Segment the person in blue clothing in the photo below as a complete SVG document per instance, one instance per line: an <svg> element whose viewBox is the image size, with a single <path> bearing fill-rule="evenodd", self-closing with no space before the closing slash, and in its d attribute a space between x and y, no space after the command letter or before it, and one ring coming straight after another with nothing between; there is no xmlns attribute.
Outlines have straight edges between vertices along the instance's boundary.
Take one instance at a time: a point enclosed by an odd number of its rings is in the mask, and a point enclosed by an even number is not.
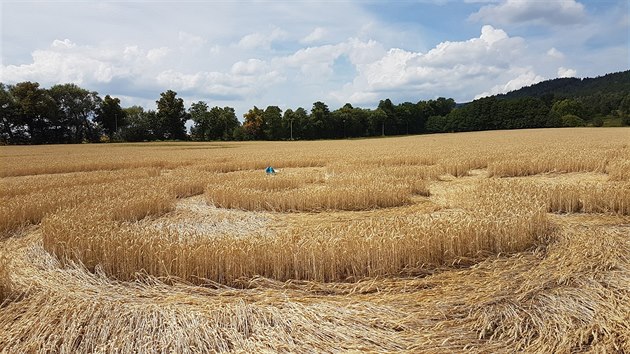
<svg viewBox="0 0 630 354"><path fill-rule="evenodd" d="M266 168L265 172L268 174L275 174L276 172L274 168L270 166Z"/></svg>

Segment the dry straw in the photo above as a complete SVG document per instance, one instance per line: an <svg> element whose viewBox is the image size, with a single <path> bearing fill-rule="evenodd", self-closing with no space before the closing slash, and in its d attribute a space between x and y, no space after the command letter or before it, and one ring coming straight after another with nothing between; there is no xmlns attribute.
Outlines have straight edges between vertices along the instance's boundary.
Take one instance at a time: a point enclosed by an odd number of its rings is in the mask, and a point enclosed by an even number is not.
<svg viewBox="0 0 630 354"><path fill-rule="evenodd" d="M8 261L5 255L0 254L0 308L2 308L5 301L7 301L12 297L13 293L13 287L9 272Z"/></svg>
<svg viewBox="0 0 630 354"><path fill-rule="evenodd" d="M555 213L611 213L623 215L630 215L630 183L626 182L605 182L601 183L587 182L577 182L569 183L565 182L543 183L530 181L521 183L517 181L511 181L515 188L522 190L522 193L530 195L531 197L545 202L548 211Z"/></svg>
<svg viewBox="0 0 630 354"><path fill-rule="evenodd" d="M237 238L220 236L189 235L185 240L170 230L149 230L119 221L136 219L136 214L104 212L104 206L87 213L83 206L49 216L42 224L45 248L63 259L78 260L91 269L100 264L107 273L121 279L132 280L138 272L164 277L171 276L197 283L209 280L230 285L242 277L262 276L278 280L299 279L322 281L343 281L368 277L422 272L424 267L434 267L478 259L489 254L518 252L533 246L538 239L546 237L549 228L546 218L544 204L524 198L503 187L492 184L479 186L486 199L472 198L465 211L422 216L407 216L361 220L345 225L302 227L274 233L254 233ZM142 205L137 203L117 205L118 210L145 210L147 214L159 214L163 209L150 210L146 207L160 204L155 200ZM104 204L121 204L114 199ZM337 190L332 195L346 197ZM165 211L170 206L166 198Z"/></svg>
<svg viewBox="0 0 630 354"><path fill-rule="evenodd" d="M310 176L304 176L300 174L262 176L258 173L252 173L224 176L213 181L206 189L206 198L209 203L218 207L260 211L264 210L286 212L336 210L361 210L399 206L404 205L410 202L411 186L385 174L357 173L351 174L325 175L320 172L315 172Z"/></svg>
<svg viewBox="0 0 630 354"><path fill-rule="evenodd" d="M630 156L627 156L625 160L618 160L610 163L607 167L607 172L611 181L630 181Z"/></svg>
<svg viewBox="0 0 630 354"><path fill-rule="evenodd" d="M628 171L630 130L583 128L470 133L328 142L128 144L0 148L1 176L0 183L0 224L4 238L0 242L0 352L15 352L351 352L630 352L630 244L628 236ZM217 190L225 190L227 200L245 204L260 194L287 197L288 202L270 207L243 204L234 207L259 211L217 208L203 201ZM271 165L282 170L275 176L266 176L261 168ZM390 199L405 206L378 206L378 201ZM486 178L488 174L500 177L532 175L525 178ZM358 186L374 193L352 191Z"/></svg>
<svg viewBox="0 0 630 354"><path fill-rule="evenodd" d="M95 275L74 264L63 269L42 250L35 247L16 254L13 272L31 289L20 301L9 303L0 311L0 346L10 352L48 351L71 352L140 352L146 350L188 352L257 351L325 352L340 351L483 352L625 352L630 350L630 293L630 244L623 230L612 231L601 228L582 228L576 231L561 231L547 247L509 257L492 257L472 268L442 272L419 278L366 278L355 283L279 282L257 278L245 283L250 289L238 290L221 286L197 287L180 284L166 285L150 277L131 283L120 283L110 280L97 270ZM33 268L26 259L42 264Z"/></svg>

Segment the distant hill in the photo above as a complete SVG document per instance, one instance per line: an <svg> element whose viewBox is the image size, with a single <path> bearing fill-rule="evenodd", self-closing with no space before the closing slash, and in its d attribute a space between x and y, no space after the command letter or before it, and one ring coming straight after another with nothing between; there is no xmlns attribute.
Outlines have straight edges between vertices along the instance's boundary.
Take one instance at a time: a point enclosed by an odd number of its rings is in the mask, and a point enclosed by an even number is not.
<svg viewBox="0 0 630 354"><path fill-rule="evenodd" d="M447 132L554 127L593 126L613 126L630 125L630 70L592 78L561 78L545 81L504 94L480 98L468 103L458 104L447 116L430 116L426 123L426 132Z"/></svg>
<svg viewBox="0 0 630 354"><path fill-rule="evenodd" d="M620 92L630 93L630 70L621 72L613 73L593 78L586 78L582 79L576 78L559 78L545 81L504 94L498 95L495 97L505 99L515 99L527 97L542 97L552 95L556 98L572 98L588 96L599 94L621 93Z"/></svg>

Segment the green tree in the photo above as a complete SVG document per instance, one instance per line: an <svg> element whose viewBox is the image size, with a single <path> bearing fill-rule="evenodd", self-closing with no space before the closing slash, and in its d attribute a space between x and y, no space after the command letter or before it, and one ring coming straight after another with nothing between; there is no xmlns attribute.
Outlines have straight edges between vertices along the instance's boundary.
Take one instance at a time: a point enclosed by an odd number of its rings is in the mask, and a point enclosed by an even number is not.
<svg viewBox="0 0 630 354"><path fill-rule="evenodd" d="M98 108L101 104L101 100L97 93L93 91L89 91L71 83L69 84L54 85L49 89L50 95L56 103L59 124L68 128L67 135L63 137L64 142L75 143L79 143L88 141L95 142L100 139L100 133L99 128L94 121Z"/></svg>
<svg viewBox="0 0 630 354"><path fill-rule="evenodd" d="M139 106L133 106L123 109L127 124L123 127L121 129L119 133L122 140L135 142L156 140L156 138L153 133L153 128L156 124L157 119L154 111L145 112L143 108Z"/></svg>
<svg viewBox="0 0 630 354"><path fill-rule="evenodd" d="M394 128L398 124L398 119L395 108L393 104L389 98L380 101L378 107L385 115L382 120L380 118L381 126L381 135L385 136L387 131L391 135L397 133Z"/></svg>
<svg viewBox="0 0 630 354"><path fill-rule="evenodd" d="M417 105L410 102L405 102L395 106L395 113L399 120L400 125L399 132L406 134L417 133L421 131L424 126L425 122L418 118L421 118L419 110Z"/></svg>
<svg viewBox="0 0 630 354"><path fill-rule="evenodd" d="M293 124L294 124L296 119L296 115L294 111L290 108L286 110L285 111L282 118L282 124L285 132L289 132L289 136L287 137L290 141L294 139L294 135Z"/></svg>
<svg viewBox="0 0 630 354"><path fill-rule="evenodd" d="M8 88L4 84L0 83L0 144L21 144L29 142L27 128L25 122L20 114L20 107Z"/></svg>
<svg viewBox="0 0 630 354"><path fill-rule="evenodd" d="M183 99L176 97L177 93L171 90L169 90L160 94L160 99L156 101L157 105L157 112L158 124L156 134L159 139L172 140L186 140L186 129L185 124L189 117L185 109Z"/></svg>
<svg viewBox="0 0 630 354"><path fill-rule="evenodd" d="M57 119L55 103L48 91L39 87L39 83L33 82L22 82L8 88L9 92L14 101L17 110L15 120L16 124L26 127L26 135L29 143L35 144L50 143L60 143L64 142L63 137L66 130L68 129L66 125L62 125Z"/></svg>
<svg viewBox="0 0 630 354"><path fill-rule="evenodd" d="M332 137L331 120L331 114L329 109L327 105L320 101L313 103L313 104L309 118L311 127L311 138L319 139L320 138L328 138Z"/></svg>
<svg viewBox="0 0 630 354"><path fill-rule="evenodd" d="M193 140L199 141L203 141L210 140L210 133L212 129L212 122L210 116L209 108L207 103L202 101L196 102L198 103L193 103L189 109L189 115L193 123L191 130L191 136Z"/></svg>
<svg viewBox="0 0 630 354"><path fill-rule="evenodd" d="M564 127L582 127L586 125L584 121L584 120L577 116L572 114L569 114L562 116L562 123Z"/></svg>
<svg viewBox="0 0 630 354"><path fill-rule="evenodd" d="M562 117L566 115L574 115L581 118L585 117L585 111L583 105L579 101L572 99L564 99L554 103L551 109L550 114Z"/></svg>
<svg viewBox="0 0 630 354"><path fill-rule="evenodd" d="M282 120L283 125L285 133L285 137L289 139L301 139L308 138L309 122L308 112L304 108L300 107L294 111L291 109L287 109L284 113Z"/></svg>
<svg viewBox="0 0 630 354"><path fill-rule="evenodd" d="M245 139L250 140L260 140L264 138L263 125L264 121L263 117L264 111L255 106L244 114L244 120L243 127Z"/></svg>
<svg viewBox="0 0 630 354"><path fill-rule="evenodd" d="M622 122L622 124L626 126L630 126L630 93L629 93L622 99L618 108L618 113L621 118Z"/></svg>
<svg viewBox="0 0 630 354"><path fill-rule="evenodd" d="M369 127L370 135L380 135L385 136L385 122L387 119L387 115L383 109L379 108L370 112L369 117Z"/></svg>
<svg viewBox="0 0 630 354"><path fill-rule="evenodd" d="M442 116L446 116L447 115L454 109L456 105L454 100L451 98L447 99L443 97L439 97L437 100L433 101L433 100L429 101L429 104L434 107L433 108L434 114Z"/></svg>
<svg viewBox="0 0 630 354"><path fill-rule="evenodd" d="M426 126L426 131L430 133L441 133L446 131L447 121L448 118L444 116L432 116L427 119Z"/></svg>
<svg viewBox="0 0 630 354"><path fill-rule="evenodd" d="M232 140L234 136L234 131L240 124L236 117L234 109L228 106L221 108L215 105L208 113L208 130L206 134L207 140Z"/></svg>
<svg viewBox="0 0 630 354"><path fill-rule="evenodd" d="M263 133L267 140L279 140L283 138L286 134L284 133L282 121L282 110L277 106L268 106L265 110L263 114L264 129Z"/></svg>
<svg viewBox="0 0 630 354"><path fill-rule="evenodd" d="M339 130L336 135L337 137L341 137L345 138L353 134L349 134L349 127L352 127L353 123L354 115L354 107L350 103L346 103L343 107L332 112L333 120L338 124L337 130Z"/></svg>
<svg viewBox="0 0 630 354"><path fill-rule="evenodd" d="M94 121L100 125L111 140L119 129L124 127L126 124L125 113L120 105L120 99L111 97L110 95L106 95L98 108Z"/></svg>

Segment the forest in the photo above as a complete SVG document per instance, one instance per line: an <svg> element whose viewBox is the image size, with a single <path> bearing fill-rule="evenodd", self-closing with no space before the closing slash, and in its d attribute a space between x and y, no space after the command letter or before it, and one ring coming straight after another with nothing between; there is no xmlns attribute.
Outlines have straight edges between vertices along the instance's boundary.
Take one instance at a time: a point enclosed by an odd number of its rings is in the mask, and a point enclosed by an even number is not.
<svg viewBox="0 0 630 354"><path fill-rule="evenodd" d="M183 99L173 90L164 91L156 101L156 110L146 110L141 106L122 107L120 99L106 94L102 99L99 94L71 83L42 88L38 82L22 82L12 85L0 84L0 144L53 144L64 143L184 140L205 141L226 140L306 140L351 138L449 132L532 128L618 125L630 125L630 70L592 78L561 78L546 81L505 94L481 98L468 103L458 104L451 98L441 98L394 104L389 98L381 100L375 109L355 107L348 103L332 111L323 101L316 101L309 110L303 107L282 109L272 105L265 108L253 107L243 114L242 122L238 118L234 108L213 106L204 101L191 103L187 110ZM193 123L189 132L185 125L190 119Z"/></svg>

